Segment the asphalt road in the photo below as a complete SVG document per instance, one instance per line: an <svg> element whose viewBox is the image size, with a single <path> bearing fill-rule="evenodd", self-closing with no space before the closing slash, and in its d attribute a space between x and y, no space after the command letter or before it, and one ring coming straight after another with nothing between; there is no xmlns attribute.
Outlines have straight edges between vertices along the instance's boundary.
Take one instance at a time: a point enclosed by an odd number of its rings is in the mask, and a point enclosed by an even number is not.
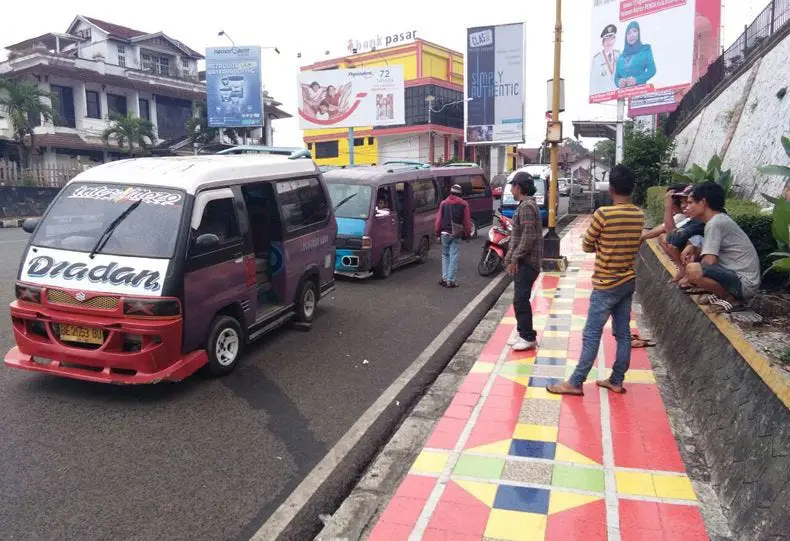
<svg viewBox="0 0 790 541"><path fill-rule="evenodd" d="M375 400L475 295L490 282L475 272L486 230L479 238L462 246L458 290L438 287L441 265L437 244L433 246L427 263L396 270L388 280L339 281L336 293L321 303L315 324L309 333L284 328L248 349L240 367L226 379L210 380L195 376L181 383L139 387L122 387L94 384L0 367L0 538L7 540L247 540ZM17 267L28 236L20 229L0 229L0 300L4 306L13 299ZM0 314L0 355L14 345L7 312Z"/></svg>

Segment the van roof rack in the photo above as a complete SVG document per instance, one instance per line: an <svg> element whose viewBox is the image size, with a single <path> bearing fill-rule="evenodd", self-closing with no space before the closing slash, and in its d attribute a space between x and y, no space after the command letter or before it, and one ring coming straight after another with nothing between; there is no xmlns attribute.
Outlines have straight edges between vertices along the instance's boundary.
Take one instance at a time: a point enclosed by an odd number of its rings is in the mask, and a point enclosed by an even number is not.
<svg viewBox="0 0 790 541"><path fill-rule="evenodd" d="M258 145L239 145L219 151L216 155L241 154L266 154L287 156L291 159L308 158L313 158L311 153L307 148L291 147L278 147Z"/></svg>
<svg viewBox="0 0 790 541"><path fill-rule="evenodd" d="M382 165L386 166L390 165L413 166L418 169L429 168L431 167L430 164L418 161L412 160L393 160L389 161L385 161Z"/></svg>
<svg viewBox="0 0 790 541"><path fill-rule="evenodd" d="M480 166L476 163L470 162L456 162L452 163L449 163L438 167L442 168L465 167L478 167Z"/></svg>

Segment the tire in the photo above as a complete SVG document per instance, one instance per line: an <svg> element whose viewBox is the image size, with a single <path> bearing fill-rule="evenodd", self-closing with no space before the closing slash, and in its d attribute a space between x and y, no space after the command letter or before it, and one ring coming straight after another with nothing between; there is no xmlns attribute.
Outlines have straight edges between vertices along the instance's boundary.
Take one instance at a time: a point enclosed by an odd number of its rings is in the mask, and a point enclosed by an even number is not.
<svg viewBox="0 0 790 541"><path fill-rule="evenodd" d="M391 273L393 261L392 260L392 253L391 248L385 248L382 254L381 259L378 266L374 270L374 276L379 279L385 279L389 277Z"/></svg>
<svg viewBox="0 0 790 541"><path fill-rule="evenodd" d="M425 262L426 257L429 252L431 244L429 237L423 237L420 243L420 246L417 253L417 257L416 261L419 263Z"/></svg>
<svg viewBox="0 0 790 541"><path fill-rule="evenodd" d="M233 317L221 315L214 319L207 339L206 348L208 356L208 362L205 367L205 371L208 375L216 377L228 375L235 369L241 356L244 343L244 336L239 322Z"/></svg>
<svg viewBox="0 0 790 541"><path fill-rule="evenodd" d="M314 280L308 278L303 281L296 299L296 315L298 323L303 323L310 324L314 319L319 297L317 286Z"/></svg>
<svg viewBox="0 0 790 541"><path fill-rule="evenodd" d="M502 263L502 260L498 254L492 249L488 248L483 253L478 264L478 273L482 276L486 277L495 274L499 269Z"/></svg>
<svg viewBox="0 0 790 541"><path fill-rule="evenodd" d="M479 233L478 228L476 221L472 220L471 222L472 228L470 236L471 239L475 239L478 238Z"/></svg>

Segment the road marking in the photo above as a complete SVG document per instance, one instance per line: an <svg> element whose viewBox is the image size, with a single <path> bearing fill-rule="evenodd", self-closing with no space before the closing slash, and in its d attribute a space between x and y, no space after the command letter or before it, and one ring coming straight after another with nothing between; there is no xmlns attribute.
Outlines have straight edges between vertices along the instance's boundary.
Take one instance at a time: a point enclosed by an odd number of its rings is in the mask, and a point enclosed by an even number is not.
<svg viewBox="0 0 790 541"><path fill-rule="evenodd" d="M17 240L5 241L0 241L0 244L8 244L17 243L28 242L28 239L21 239Z"/></svg>
<svg viewBox="0 0 790 541"><path fill-rule="evenodd" d="M367 430L376 420L386 408L391 407L400 392L404 389L477 306L482 301L508 277L502 272L498 277L494 278L436 337L420 355L401 374L363 414L307 476L252 537L250 541L276 541L313 495L321 486L349 452L360 442Z"/></svg>

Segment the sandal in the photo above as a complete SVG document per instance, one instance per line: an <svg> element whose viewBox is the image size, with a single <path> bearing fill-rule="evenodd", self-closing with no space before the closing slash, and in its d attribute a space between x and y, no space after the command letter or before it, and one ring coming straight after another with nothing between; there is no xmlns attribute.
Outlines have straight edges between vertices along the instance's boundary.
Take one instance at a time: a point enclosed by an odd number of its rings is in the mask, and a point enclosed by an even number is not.
<svg viewBox="0 0 790 541"><path fill-rule="evenodd" d="M711 294L703 296L701 298L696 301L700 305L710 305L714 304L718 299L719 301L719 297L714 294Z"/></svg>
<svg viewBox="0 0 790 541"><path fill-rule="evenodd" d="M715 313L719 314L737 312L742 311L746 309L746 305L737 302L731 303L723 299L715 299L711 304L710 313Z"/></svg>
<svg viewBox="0 0 790 541"><path fill-rule="evenodd" d="M632 348L637 349L645 348L650 347L655 347L656 344L646 339L638 338L632 338L631 344Z"/></svg>
<svg viewBox="0 0 790 541"><path fill-rule="evenodd" d="M696 287L692 287L684 288L682 287L680 288L682 292L688 295L698 295L708 293L708 290Z"/></svg>

